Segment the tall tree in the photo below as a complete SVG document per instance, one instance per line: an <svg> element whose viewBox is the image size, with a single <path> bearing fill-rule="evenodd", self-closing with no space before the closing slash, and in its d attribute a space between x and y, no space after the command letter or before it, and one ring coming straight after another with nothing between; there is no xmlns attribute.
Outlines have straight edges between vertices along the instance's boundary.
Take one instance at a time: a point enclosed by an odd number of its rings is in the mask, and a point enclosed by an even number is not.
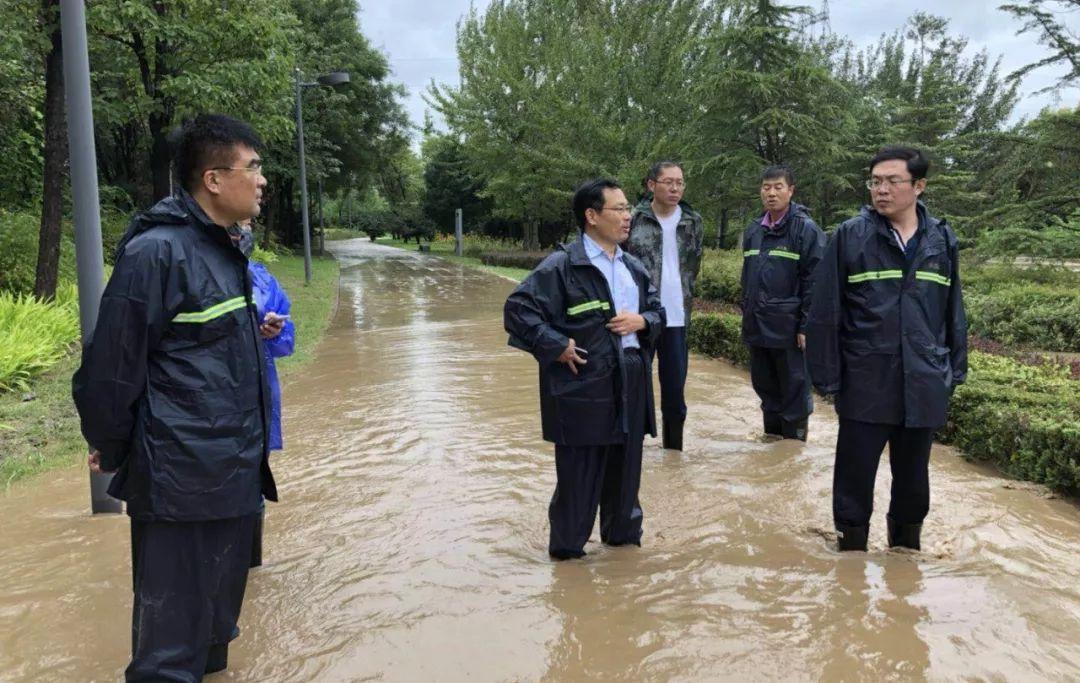
<svg viewBox="0 0 1080 683"><path fill-rule="evenodd" d="M1032 32L1038 35L1039 42L1051 49L1050 55L1010 73L1010 78L1018 80L1035 70L1049 66L1062 65L1066 70L1053 86L1046 87L1043 92L1053 89L1080 85L1080 39L1065 21L1065 17L1080 10L1080 0L1029 0L1025 2L1004 4L998 8L1024 22L1018 33Z"/></svg>
<svg viewBox="0 0 1080 683"><path fill-rule="evenodd" d="M63 212L63 189L68 155L64 101L63 59L59 7L59 0L42 0L40 21L43 27L43 33L49 37L50 47L45 59L45 77L43 174L42 203L34 291L34 295L45 300L55 296L57 286Z"/></svg>

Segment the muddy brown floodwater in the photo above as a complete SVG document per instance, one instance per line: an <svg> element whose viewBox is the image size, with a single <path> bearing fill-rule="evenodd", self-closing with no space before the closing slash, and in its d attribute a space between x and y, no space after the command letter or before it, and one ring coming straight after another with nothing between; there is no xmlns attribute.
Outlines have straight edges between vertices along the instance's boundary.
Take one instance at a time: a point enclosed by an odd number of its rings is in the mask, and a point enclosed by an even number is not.
<svg viewBox="0 0 1080 683"><path fill-rule="evenodd" d="M513 283L423 255L351 240L330 245L342 264L341 305L311 368L285 386L285 451L274 455L283 503L268 506L265 566L253 573L228 673L216 679L244 681L911 680L1075 680L1080 678L1080 513L1075 503L1047 498L1039 487L1011 483L939 446L932 460L933 499L921 554L886 551L883 528L889 467L880 470L870 553L841 555L832 550L830 494L835 415L823 404L812 419L809 444L761 441L757 403L744 370L695 355L688 380L689 425L684 454L665 453L654 438L646 442L641 500L645 511L644 547L611 549L590 541L586 560L555 564L546 557L546 506L554 485L553 449L540 440L535 360L506 346L500 308ZM73 468L18 486L0 498L0 680L117 680L128 657L131 592L126 517L89 517L85 469Z"/></svg>

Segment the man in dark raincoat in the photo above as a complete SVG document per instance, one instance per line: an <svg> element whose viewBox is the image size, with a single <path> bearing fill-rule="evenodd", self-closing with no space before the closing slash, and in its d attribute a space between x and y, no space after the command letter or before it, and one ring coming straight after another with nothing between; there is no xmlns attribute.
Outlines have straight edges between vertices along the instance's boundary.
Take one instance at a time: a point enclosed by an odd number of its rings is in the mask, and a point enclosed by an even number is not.
<svg viewBox="0 0 1080 683"><path fill-rule="evenodd" d="M804 355L807 312L810 305L814 271L821 257L825 241L823 232L813 221L805 207L791 201L795 188L793 172L786 166L770 166L762 173L760 191L765 214L750 222L743 236L742 301L742 336L750 351L752 384L761 401L765 433L805 441L807 437L807 420L813 409L810 380Z"/></svg>
<svg viewBox="0 0 1080 683"><path fill-rule="evenodd" d="M663 332L665 316L658 293L641 262L618 247L629 234L631 208L618 184L605 178L584 183L573 196L573 213L583 234L580 239L556 249L509 295L504 308L504 325L511 345L531 353L538 360L543 437L555 444L557 485L549 507L550 532L549 555L556 560L582 557L600 507L600 539L607 545L641 545L643 513L638 499L644 434L656 435L650 355Z"/></svg>
<svg viewBox="0 0 1080 683"><path fill-rule="evenodd" d="M96 328L83 349L82 363L73 380L73 394L89 449L91 470L116 472L109 494L126 502L131 521L134 597L132 659L125 673L128 681L195 681L226 666L228 643L238 634L237 623L246 583L255 519L264 498L278 499L268 462L270 406L262 343L246 258L227 232L237 223L257 215L263 186L258 135L245 123L223 116L203 115L185 124L176 135L175 173L183 188L134 220L118 246L115 267L102 298Z"/></svg>
<svg viewBox="0 0 1080 683"><path fill-rule="evenodd" d="M681 166L671 161L660 161L651 167L645 181L648 194L634 210L626 250L641 260L648 270L652 282L660 291L661 301L666 313L666 324L657 349L658 371L661 389L662 436L664 448L681 451L683 447L683 429L687 414L684 391L688 368L688 351L687 328L690 321L694 290L703 254L703 222L701 216L682 198L686 187Z"/></svg>
<svg viewBox="0 0 1080 683"><path fill-rule="evenodd" d="M833 232L817 273L807 332L808 357L813 383L821 392L836 395L836 409L840 419L834 474L833 509L840 550L866 550L872 508L874 481L881 454L887 442L893 479L887 523L888 545L919 549L922 523L929 509L928 465L934 431L945 424L948 402L954 388L965 380L967 369L967 329L958 268L958 241L945 221L932 217L918 198L925 189L929 162L918 149L886 146L871 160L869 186L873 204Z"/></svg>

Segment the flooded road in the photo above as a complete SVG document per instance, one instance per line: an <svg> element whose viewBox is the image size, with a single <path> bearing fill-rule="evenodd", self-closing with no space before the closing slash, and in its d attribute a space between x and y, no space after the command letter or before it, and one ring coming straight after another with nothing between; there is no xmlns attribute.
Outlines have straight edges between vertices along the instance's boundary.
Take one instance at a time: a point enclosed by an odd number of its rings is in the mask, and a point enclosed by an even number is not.
<svg viewBox="0 0 1080 683"><path fill-rule="evenodd" d="M832 550L830 492L836 421L830 407L819 403L808 444L761 441L757 403L744 370L694 355L687 388L690 417L684 454L664 452L655 438L646 442L641 500L645 513L644 548L606 548L593 540L586 560L555 564L548 559L546 509L555 481L552 447L540 440L536 363L505 344L500 308L513 283L425 256L353 240L328 245L342 262L341 303L334 323L311 368L285 386L285 451L274 455L283 503L268 506L265 566L253 572L228 673L207 680L265 681L890 680L1063 680L1080 678L1080 509L1072 502L1045 498L1040 488L1006 481L938 446L932 460L932 503L920 554L884 550L889 467L880 467L870 553L842 555ZM3 549L0 565L0 680L117 680L128 658L131 591L126 517L89 517L85 469L75 468L41 478L0 497Z"/></svg>

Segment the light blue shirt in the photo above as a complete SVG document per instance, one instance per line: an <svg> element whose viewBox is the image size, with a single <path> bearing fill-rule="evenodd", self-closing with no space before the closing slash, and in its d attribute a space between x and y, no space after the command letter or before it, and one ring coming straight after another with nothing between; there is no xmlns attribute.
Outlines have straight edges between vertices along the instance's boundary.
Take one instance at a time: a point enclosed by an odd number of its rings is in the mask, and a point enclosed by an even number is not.
<svg viewBox="0 0 1080 683"><path fill-rule="evenodd" d="M614 258L609 257L607 253L586 234L582 235L586 255L592 264L602 273L609 287L617 313L626 312L639 313L639 289L624 261L624 252L617 245ZM636 332L621 337L622 348L641 348Z"/></svg>

